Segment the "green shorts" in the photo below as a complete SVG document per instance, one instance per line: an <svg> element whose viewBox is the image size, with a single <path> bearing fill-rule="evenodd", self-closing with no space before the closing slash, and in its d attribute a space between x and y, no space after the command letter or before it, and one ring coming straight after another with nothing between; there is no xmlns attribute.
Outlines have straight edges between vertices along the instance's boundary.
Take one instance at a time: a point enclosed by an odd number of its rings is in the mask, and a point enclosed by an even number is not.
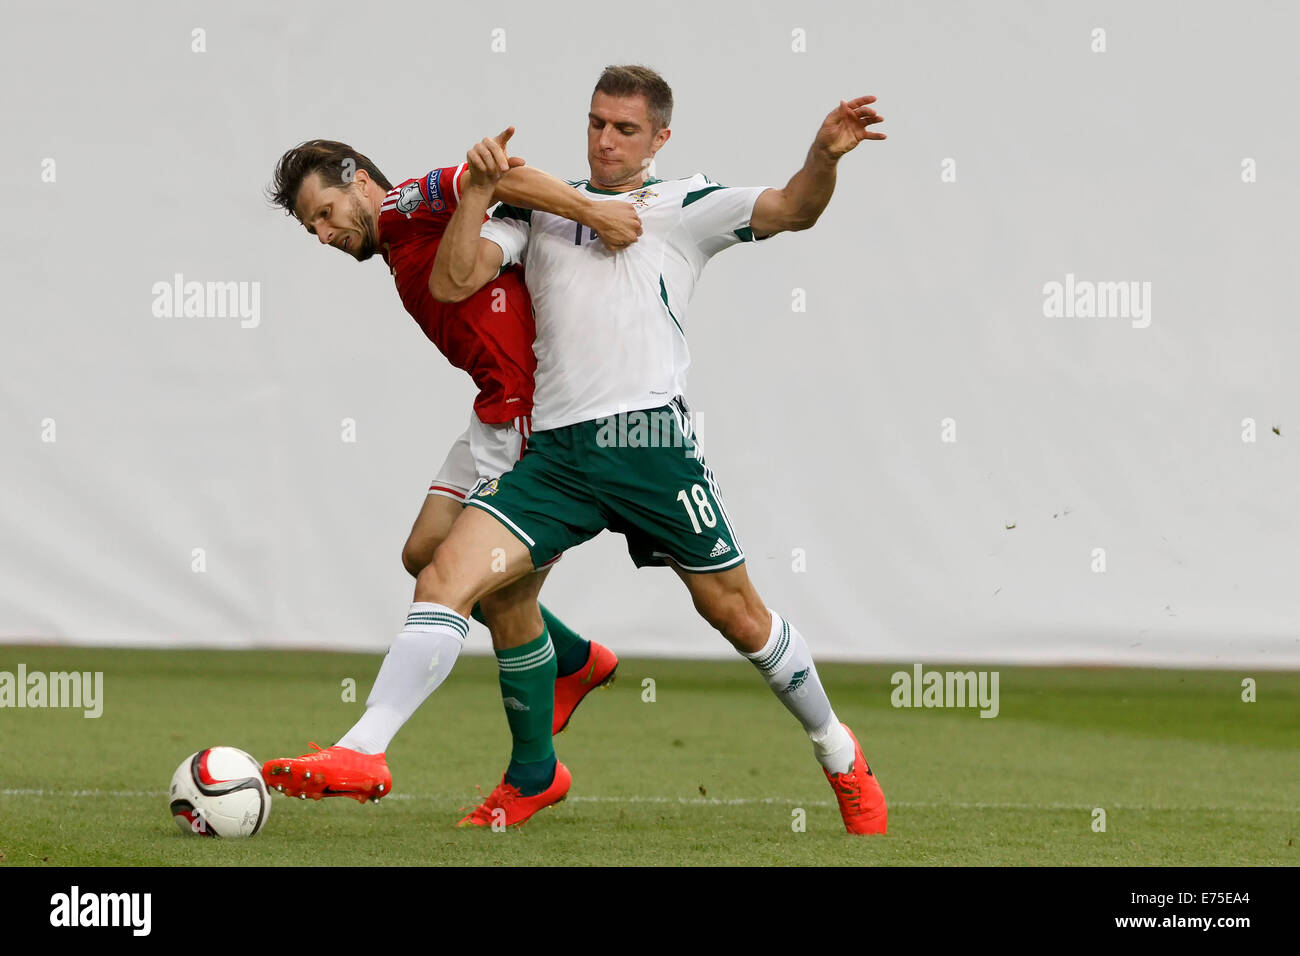
<svg viewBox="0 0 1300 956"><path fill-rule="evenodd" d="M466 498L465 505L480 508L492 514L529 548L535 569L552 561L565 551L607 529L625 535L630 555L638 567L671 563L689 572L715 572L739 565L744 559L712 471L707 466L694 439L685 403L679 397L669 405L532 433L521 461L499 478L480 481Z"/></svg>

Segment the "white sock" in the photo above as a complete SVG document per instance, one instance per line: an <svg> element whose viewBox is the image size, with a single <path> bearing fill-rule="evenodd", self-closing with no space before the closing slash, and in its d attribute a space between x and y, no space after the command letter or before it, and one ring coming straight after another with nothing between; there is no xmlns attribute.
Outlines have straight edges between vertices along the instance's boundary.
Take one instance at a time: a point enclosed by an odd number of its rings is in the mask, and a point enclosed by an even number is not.
<svg viewBox="0 0 1300 956"><path fill-rule="evenodd" d="M853 742L837 718L821 683L809 650L803 636L771 609L772 628L768 641L760 651L743 655L751 660L781 701L799 721L813 742L815 755L824 768L833 773L845 773L852 767L855 752Z"/></svg>
<svg viewBox="0 0 1300 956"><path fill-rule="evenodd" d="M398 731L452 670L468 632L468 620L449 608L438 604L418 602L412 605L404 628L390 647L366 703L366 712L336 745L368 754L384 753Z"/></svg>

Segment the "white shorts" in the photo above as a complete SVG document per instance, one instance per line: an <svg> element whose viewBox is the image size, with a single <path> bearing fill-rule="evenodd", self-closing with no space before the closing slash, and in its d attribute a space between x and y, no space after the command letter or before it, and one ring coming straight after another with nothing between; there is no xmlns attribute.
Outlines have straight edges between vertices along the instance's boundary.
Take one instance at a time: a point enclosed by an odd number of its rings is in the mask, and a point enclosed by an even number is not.
<svg viewBox="0 0 1300 956"><path fill-rule="evenodd" d="M526 416L501 424L486 424L472 413L468 428L453 444L444 462L430 486L428 493L446 496L463 501L480 479L491 480L509 472L522 455L531 429L531 418Z"/></svg>

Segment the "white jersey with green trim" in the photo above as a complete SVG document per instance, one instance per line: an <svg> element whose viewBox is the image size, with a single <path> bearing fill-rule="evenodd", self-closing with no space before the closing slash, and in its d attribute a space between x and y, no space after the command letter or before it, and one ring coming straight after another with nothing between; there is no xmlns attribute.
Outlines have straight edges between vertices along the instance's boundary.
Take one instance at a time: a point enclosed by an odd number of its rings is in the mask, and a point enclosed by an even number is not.
<svg viewBox="0 0 1300 956"><path fill-rule="evenodd" d="M662 406L685 391L690 356L685 336L688 303L709 257L733 244L754 239L749 221L757 198L767 187L725 187L700 174L670 182L650 178L641 188L620 194L594 188L586 180L570 183L594 200L633 203L641 217L643 232L636 244L617 252L610 251L590 229L554 215L502 205L482 228L482 235L502 247L505 265L522 263L536 318L533 431L552 429L630 411Z"/></svg>

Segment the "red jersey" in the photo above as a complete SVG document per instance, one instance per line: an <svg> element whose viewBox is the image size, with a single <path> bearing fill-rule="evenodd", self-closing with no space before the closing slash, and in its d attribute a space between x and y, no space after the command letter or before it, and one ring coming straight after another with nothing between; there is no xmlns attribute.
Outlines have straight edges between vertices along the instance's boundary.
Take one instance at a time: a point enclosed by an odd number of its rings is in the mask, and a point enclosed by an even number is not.
<svg viewBox="0 0 1300 956"><path fill-rule="evenodd" d="M480 390L473 407L481 421L499 425L532 412L536 359L532 349L535 333L532 305L521 272L511 267L462 303L440 303L430 295L428 284L437 250L458 200L460 180L468 164L437 169L418 179L409 179L388 192L381 207L378 224L378 248L393 275L402 302L424 332L453 365L468 372Z"/></svg>

